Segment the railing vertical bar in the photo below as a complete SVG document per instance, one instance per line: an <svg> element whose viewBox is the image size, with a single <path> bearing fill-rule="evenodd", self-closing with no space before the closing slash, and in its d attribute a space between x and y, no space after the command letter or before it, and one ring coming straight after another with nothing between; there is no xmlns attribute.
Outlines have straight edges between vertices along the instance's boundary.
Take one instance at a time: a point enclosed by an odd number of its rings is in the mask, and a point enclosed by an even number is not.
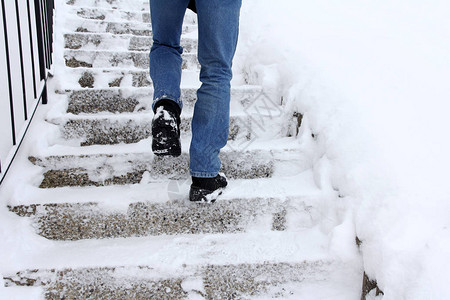
<svg viewBox="0 0 450 300"><path fill-rule="evenodd" d="M50 36L49 34L50 40L50 53L52 54L53 52L53 26L54 8L54 0L49 0L50 6L49 15L49 19L51 23L51 25L49 28ZM53 63L53 58L51 54L50 57L51 66Z"/></svg>
<svg viewBox="0 0 450 300"><path fill-rule="evenodd" d="M22 38L20 19L19 6L18 0L15 0L16 12L17 29L18 33L19 53L20 67L21 74L22 92L22 97L24 108L24 119L28 121L27 110L27 102L26 91L24 65Z"/></svg>
<svg viewBox="0 0 450 300"><path fill-rule="evenodd" d="M41 94L42 100L42 104L47 104L48 102L48 96L47 89L47 85L45 84L43 88L42 95Z"/></svg>
<svg viewBox="0 0 450 300"><path fill-rule="evenodd" d="M47 17L47 9L46 0L42 0L40 1L41 5L41 10L40 8L42 19L42 34L43 48L45 59L44 66L45 64L45 70L50 69L51 66L49 62L51 54L49 53L48 28L49 25ZM47 71L45 71L45 79L42 94L42 104L47 104L48 102L47 85L46 79L47 81Z"/></svg>
<svg viewBox="0 0 450 300"><path fill-rule="evenodd" d="M37 97L37 85L36 80L35 67L34 50L32 25L30 6L30 0L27 0L27 9L28 25L29 37L30 49L31 61L32 71L33 85L34 99L38 98Z"/></svg>
<svg viewBox="0 0 450 300"><path fill-rule="evenodd" d="M47 50L47 68L50 69L51 65L51 60L50 41L50 23L49 12L48 1L46 0L44 0L45 10L46 29Z"/></svg>
<svg viewBox="0 0 450 300"><path fill-rule="evenodd" d="M45 74L46 76L45 67L45 58L43 46L44 47L42 28L40 0L34 0L35 6L36 29L36 34L38 42L38 46L39 66L40 80L45 80Z"/></svg>
<svg viewBox="0 0 450 300"><path fill-rule="evenodd" d="M49 68L49 64L48 41L47 37L48 35L47 31L48 31L47 17L46 8L46 2L45 0L41 0L41 6L42 8L41 13L42 17L43 33L44 46L45 56L45 66L48 70Z"/></svg>
<svg viewBox="0 0 450 300"><path fill-rule="evenodd" d="M51 1L47 0L45 0L45 9L47 13L46 17L47 23L47 34L48 48L47 50L49 55L48 58L48 63L49 63L48 67L49 69L52 64L53 60L52 57L53 47L52 43L53 35L53 29L51 25L53 22L53 8L51 4Z"/></svg>
<svg viewBox="0 0 450 300"><path fill-rule="evenodd" d="M10 101L10 111L11 117L12 133L12 137L13 145L16 145L16 137L15 126L14 113L13 92L12 88L11 67L10 63L9 46L8 34L7 30L6 13L4 0L2 0L1 4L2 6L2 14L4 33L5 45L6 59L8 78L8 86Z"/></svg>

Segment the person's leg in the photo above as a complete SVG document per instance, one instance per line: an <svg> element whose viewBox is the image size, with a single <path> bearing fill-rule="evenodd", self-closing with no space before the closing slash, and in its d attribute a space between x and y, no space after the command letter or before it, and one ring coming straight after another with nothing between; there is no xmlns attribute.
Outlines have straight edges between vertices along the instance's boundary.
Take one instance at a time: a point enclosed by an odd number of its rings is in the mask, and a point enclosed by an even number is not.
<svg viewBox="0 0 450 300"><path fill-rule="evenodd" d="M182 60L181 55L183 51L180 42L183 20L189 0L150 0L151 18L153 37L153 45L150 52L150 75L152 79L154 88L153 108L156 112L155 106L160 99L169 99L175 101L181 109L182 105L180 89Z"/></svg>
<svg viewBox="0 0 450 300"><path fill-rule="evenodd" d="M181 57L183 50L180 44L180 40L183 20L189 0L151 0L150 2L153 37L153 44L150 54L150 75L152 79L154 88L154 98L152 107L155 114L152 121L152 151L157 155L163 155L178 156L181 154L180 131L180 116L182 105L181 94L180 90L182 58Z"/></svg>
<svg viewBox="0 0 450 300"><path fill-rule="evenodd" d="M198 57L201 67L200 79L203 86L198 90L192 123L192 139L190 149L190 172L193 177L208 178L216 177L220 169L221 164L218 156L221 148L226 145L229 131L230 83L232 76L231 68L238 37L241 0L196 0L199 30Z"/></svg>

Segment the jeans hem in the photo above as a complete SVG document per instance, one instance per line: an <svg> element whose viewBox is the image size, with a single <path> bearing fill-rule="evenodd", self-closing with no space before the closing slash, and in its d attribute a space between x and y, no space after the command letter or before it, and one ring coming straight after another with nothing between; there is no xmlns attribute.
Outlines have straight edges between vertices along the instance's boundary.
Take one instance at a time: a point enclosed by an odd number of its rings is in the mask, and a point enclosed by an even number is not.
<svg viewBox="0 0 450 300"><path fill-rule="evenodd" d="M165 94L163 96L159 97L155 97L152 104L152 108L154 111L154 107L158 101L165 99L168 99L173 101L177 103L181 110L183 107L183 103L181 99L176 97L172 97L171 95Z"/></svg>
<svg viewBox="0 0 450 300"><path fill-rule="evenodd" d="M206 178L213 178L217 176L218 174L218 172L213 172L215 173L209 172L199 172L193 171L191 170L190 172L191 176L195 177Z"/></svg>

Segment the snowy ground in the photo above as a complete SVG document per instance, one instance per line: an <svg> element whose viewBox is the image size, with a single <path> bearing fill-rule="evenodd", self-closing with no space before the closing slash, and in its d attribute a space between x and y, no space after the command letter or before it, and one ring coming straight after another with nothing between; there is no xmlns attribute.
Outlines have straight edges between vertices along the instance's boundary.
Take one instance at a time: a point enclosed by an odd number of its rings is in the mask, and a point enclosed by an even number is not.
<svg viewBox="0 0 450 300"><path fill-rule="evenodd" d="M450 5L447 1L314 1L271 1L260 0L244 2L239 62L250 72L255 71L261 75L254 80L282 87L289 96L287 102L305 115L308 126L318 139L318 147L311 150L311 159L314 163L315 176L323 179L324 185L340 191L361 240L365 267L370 276L377 279L381 289L385 292L384 299L450 299L450 293L446 273L450 266L450 237L449 233L450 213L450 186L448 182L448 169L450 165L449 119L450 71L450 22L448 16Z"/></svg>
<svg viewBox="0 0 450 300"><path fill-rule="evenodd" d="M330 241L323 242L343 259L353 260L356 256L350 243L338 243L344 240L352 240L355 232L361 240L365 269L371 278L376 278L385 295L383 300L400 299L435 300L450 299L446 271L450 266L450 236L448 227L450 222L450 186L446 175L450 162L450 144L447 133L450 123L446 118L450 88L447 82L450 77L450 22L448 16L450 5L444 1L355 1L310 1L284 0L276 2L265 0L246 0L243 4L240 41L235 62L235 84L241 83L250 74L251 83L278 89L280 95L285 95L286 106L305 115L299 140L306 152L303 159L312 169L313 185L304 193L312 196L318 189L333 194L336 190L344 198L330 207L338 217L330 225L342 224L330 231ZM31 263L37 266L50 265L45 257L33 254L55 251L53 263L63 264L74 253L64 244L54 245L35 235L27 220L12 215L2 208L0 212L0 231L3 273ZM23 299L34 299L40 292L39 288L31 288L23 292ZM19 294L12 288L4 290L0 281L0 298ZM94 246L95 242L79 242L76 249L86 251ZM292 238L300 246L304 240L316 240L320 238L300 235ZM111 252L126 249L127 241L110 242L121 247ZM107 257L89 257L101 266ZM80 265L84 251L73 260L73 265ZM320 250L310 248L307 253L320 256ZM267 244L279 242L275 235L268 238ZM37 117L43 119L47 112L42 108ZM22 178L17 168L13 178ZM29 255L29 260L18 262L24 255ZM27 155L31 149L25 148L22 155ZM45 200L45 191L37 196ZM121 257L120 253L111 253L112 257ZM48 140L35 148L47 146ZM10 250L18 248L18 255ZM38 132L43 127L31 129Z"/></svg>

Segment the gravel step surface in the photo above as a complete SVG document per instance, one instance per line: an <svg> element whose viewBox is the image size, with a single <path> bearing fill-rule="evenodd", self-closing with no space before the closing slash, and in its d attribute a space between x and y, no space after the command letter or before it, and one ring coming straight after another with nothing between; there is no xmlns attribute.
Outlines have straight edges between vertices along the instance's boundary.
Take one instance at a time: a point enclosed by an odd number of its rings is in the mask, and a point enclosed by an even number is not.
<svg viewBox="0 0 450 300"><path fill-rule="evenodd" d="M149 1L147 0L138 1L120 0L65 0L66 4L72 7L86 8L111 9L117 10L138 11L142 11L144 12L149 10Z"/></svg>
<svg viewBox="0 0 450 300"><path fill-rule="evenodd" d="M89 33L69 33L64 35L66 49L77 50L81 49L86 51L90 50L92 51L103 50L108 51L112 49L116 51L142 51L148 53L153 43L152 38L145 36L123 35L115 35L107 33L102 34L96 33L91 34ZM182 38L181 45L183 47L184 53L196 53L197 45L197 40L193 38Z"/></svg>
<svg viewBox="0 0 450 300"><path fill-rule="evenodd" d="M137 88L146 87L152 87L152 83L148 70L137 70L131 71L127 68L119 69L121 68L86 68L81 67L77 68L72 68L70 74L72 75L66 79L63 86L67 89L74 89L87 88L91 89L114 88L120 87L125 88L129 88L133 87ZM194 86L199 87L201 84L199 80L199 70L183 70L182 77L181 88L184 89L188 86Z"/></svg>
<svg viewBox="0 0 450 300"><path fill-rule="evenodd" d="M153 88L112 88L110 89L88 89L59 91L67 94L69 99L67 113L80 114L82 113L91 114L102 112L120 113L129 112L136 112L144 110L151 111L151 104L153 100ZM232 105L241 105L243 109L255 104L261 105L255 101L261 100L262 106L264 100L272 104L276 102L265 95L260 86L237 86L231 88L231 101ZM197 96L197 88L181 88L181 98L183 101L183 109L192 109L195 103ZM279 111L282 108L278 107Z"/></svg>
<svg viewBox="0 0 450 300"><path fill-rule="evenodd" d="M120 118L115 120L111 118L80 118L67 120L58 125L63 136L67 140L75 140L79 142L80 146L103 145L110 145L122 143L130 144L135 143L147 138L151 137L151 125L152 115L147 114L138 118ZM230 125L228 140L232 141L243 138L249 142L252 138L252 116L243 116L241 117L230 117ZM191 137L191 126L192 118L182 118L180 129L182 137Z"/></svg>
<svg viewBox="0 0 450 300"><path fill-rule="evenodd" d="M150 23L150 11L126 11L117 9L97 8L93 8L77 7L69 11L70 14L75 15L81 18L86 19L92 20L111 21L121 21L126 22L130 21L137 22Z"/></svg>
<svg viewBox="0 0 450 300"><path fill-rule="evenodd" d="M137 184L143 182L159 182L163 180L180 180L189 178L189 156L185 153L178 157L162 157L154 156L149 148L149 153L133 154L95 155L75 156L71 155L46 157L42 158L30 156L29 160L34 164L42 167L43 180L40 185L41 188L52 188L68 186L99 186L114 185ZM264 178L271 177L278 161L282 162L284 152L256 151L225 151L220 154L222 165L221 171L225 173L228 178L233 179L240 178L245 179Z"/></svg>
<svg viewBox="0 0 450 300"><path fill-rule="evenodd" d="M76 50L66 50L64 54L65 63L67 67L74 68L82 67L89 68L108 68L117 67L122 68L145 69L149 69L149 53L140 51L130 52L132 51L124 51L120 52L110 51ZM182 55L183 60L182 65L182 69L200 69L196 54L186 53Z"/></svg>
<svg viewBox="0 0 450 300"><path fill-rule="evenodd" d="M152 29L150 24L139 22L113 22L97 20L89 20L83 19L77 18L79 19L71 19L67 21L66 27L68 32L87 33L107 33L121 35L126 34L140 36L145 36L150 37L152 34ZM197 25L185 24L182 28L182 33L184 34L193 32L197 30Z"/></svg>
<svg viewBox="0 0 450 300"><path fill-rule="evenodd" d="M247 199L219 200L213 204L204 204L192 203L185 199L161 203L139 202L130 204L126 212L116 212L105 209L96 203L54 204L20 206L10 207L10 210L23 217L30 217L38 234L52 240L70 240L116 238L164 235L195 234L215 234L245 232L249 226L254 225L262 220L268 220L268 230L283 231L287 229L287 215L295 214L295 218L300 219L299 214L303 220L311 219L308 209L302 202L276 199Z"/></svg>
<svg viewBox="0 0 450 300"><path fill-rule="evenodd" d="M332 276L332 268L340 268L341 264L328 260L314 260L294 263L284 262L273 263L269 262L223 265L185 266L175 271L170 275L156 268L146 266L134 267L112 267L51 270L32 270L18 273L12 276L4 276L6 286L43 286L45 291L45 299L101 299L223 299L246 299L257 297L261 299L294 297L298 293L302 286L313 283L320 284L323 288Z"/></svg>
<svg viewBox="0 0 450 300"><path fill-rule="evenodd" d="M149 3L146 5L142 5L142 7L132 7L132 10L124 10L116 8L84 7L75 7L68 13L70 13L84 19L95 20L107 21L126 22L136 22L151 23L151 19L149 9ZM195 14L190 12L187 12L184 19L184 24L197 24L197 18Z"/></svg>

